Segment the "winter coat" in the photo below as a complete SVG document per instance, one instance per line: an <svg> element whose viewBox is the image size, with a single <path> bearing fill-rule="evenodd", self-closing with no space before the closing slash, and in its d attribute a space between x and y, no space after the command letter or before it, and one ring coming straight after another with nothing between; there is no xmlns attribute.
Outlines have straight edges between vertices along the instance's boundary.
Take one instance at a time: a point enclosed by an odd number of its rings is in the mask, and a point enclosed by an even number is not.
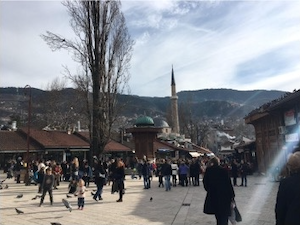
<svg viewBox="0 0 300 225"><path fill-rule="evenodd" d="M172 174L172 168L170 164L166 162L166 164L165 162L162 166L162 175L165 176L171 176Z"/></svg>
<svg viewBox="0 0 300 225"><path fill-rule="evenodd" d="M49 190L53 189L54 181L54 176L53 174L47 175L49 174L45 174L43 179L42 188L45 190Z"/></svg>
<svg viewBox="0 0 300 225"><path fill-rule="evenodd" d="M276 221L276 225L299 225L300 223L300 172L293 174L289 177L282 180L280 183L277 195L276 203L275 207Z"/></svg>
<svg viewBox="0 0 300 225"><path fill-rule="evenodd" d="M234 200L235 194L231 182L230 178L227 171L219 166L212 166L207 168L203 178L204 187L207 193L204 205L204 213L211 214L229 216L231 215L231 202L233 198Z"/></svg>

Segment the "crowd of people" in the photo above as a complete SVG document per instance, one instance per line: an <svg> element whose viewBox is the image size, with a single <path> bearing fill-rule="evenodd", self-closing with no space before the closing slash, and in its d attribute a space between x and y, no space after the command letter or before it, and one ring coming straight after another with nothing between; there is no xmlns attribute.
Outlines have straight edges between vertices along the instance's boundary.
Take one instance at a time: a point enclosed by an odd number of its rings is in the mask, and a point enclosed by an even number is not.
<svg viewBox="0 0 300 225"><path fill-rule="evenodd" d="M136 158L129 160L125 160L121 159L124 169L128 168L132 171L131 177L134 178L143 179L145 189L151 188L151 183L153 176L158 177L159 182L158 187L163 187L167 191L171 190L171 187L182 186L200 186L200 179L203 177L209 157L204 156L204 157L180 159L162 158L154 160L149 160L145 158L140 160ZM69 188L71 193L75 192L79 179L83 179L86 187L88 188L91 180L95 181L99 186L112 183L111 182L116 178L111 175L115 173L114 172L118 158L114 158L106 160L99 160L96 158L90 163L84 159L80 161L76 156L69 162L65 161L61 162L57 162L54 160L38 160L31 162L30 167L31 174L30 179L39 186L38 192L42 193L41 185L43 181L43 177L47 168L51 167L54 178L53 188L57 189L61 181L65 181L70 182ZM232 178L234 186L243 186L247 187L247 176L250 172L250 165L242 160L239 162L235 159L231 160L220 160L220 166L226 169ZM24 168L22 159L20 157L16 160L11 160L6 164L5 171L7 174L7 178L14 178L18 184L20 181L20 176L22 168ZM241 179L240 185L237 184L237 178L240 177ZM102 197L99 195L98 199Z"/></svg>
<svg viewBox="0 0 300 225"><path fill-rule="evenodd" d="M48 192L51 205L53 204L53 189L57 189L62 181L69 182L68 194L73 194L78 197L78 209L84 209L84 203L85 193L91 182L95 183L97 189L92 198L96 201L103 200L102 195L104 185L111 185L111 194L118 192L119 196L116 202L122 202L125 191L125 168L131 168L131 179L143 179L144 189L150 189L153 176L158 177L158 187L165 188L165 191L171 191L172 187L180 186L184 187L189 186L200 186L200 181L202 180L204 188L207 192L204 204L204 213L209 214L214 214L218 225L228 225L228 219L232 215L235 195L233 186L242 186L247 187L247 176L251 171L251 166L242 160L225 161L215 157L201 157L189 159L166 159L164 158L153 160L144 159L132 161L125 163L122 158L115 158L104 161L94 157L91 164L86 160L79 161L78 157L74 157L72 161L59 163L54 160L48 161L41 160L33 162L29 165L38 188L37 192L42 194L39 206L43 204L46 195ZM300 152L293 153L288 161L287 166L290 172L290 176L282 180L280 184L277 196L275 209L277 225L298 224L300 212L299 188L300 180ZM20 183L20 172L24 166L22 160L19 156L16 161L11 161L6 168L7 178L14 178L17 183ZM240 177L240 185L238 185L237 177Z"/></svg>
<svg viewBox="0 0 300 225"><path fill-rule="evenodd" d="M133 179L138 177L139 179L143 178L144 184L144 189L148 189L151 188L151 180L154 175L157 177L159 182L158 187L165 187L166 191L170 190L172 185L174 188L178 185L183 186L200 186L200 180L203 176L205 172L209 158L204 156L205 157L201 157L189 159L179 159L174 160L170 159L157 159L153 161L145 159L139 160L134 168L132 176ZM247 187L247 175L251 172L251 168L250 164L243 161L242 159L239 163L236 159L231 160L233 161L227 160L229 161L221 160L220 162L220 166L225 169L228 173L230 177L232 177L234 186L242 186ZM237 184L237 178L240 177L241 179L240 185Z"/></svg>

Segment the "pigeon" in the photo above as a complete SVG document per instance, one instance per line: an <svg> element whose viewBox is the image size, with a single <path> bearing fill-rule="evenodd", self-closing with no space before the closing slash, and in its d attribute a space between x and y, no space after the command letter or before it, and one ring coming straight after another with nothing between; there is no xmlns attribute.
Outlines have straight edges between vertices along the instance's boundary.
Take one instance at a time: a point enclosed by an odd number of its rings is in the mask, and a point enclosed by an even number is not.
<svg viewBox="0 0 300 225"><path fill-rule="evenodd" d="M55 222L51 222L50 221L51 225L61 225L61 223Z"/></svg>
<svg viewBox="0 0 300 225"><path fill-rule="evenodd" d="M65 199L62 199L62 201L66 208L68 208L70 212L72 211L72 207L69 202Z"/></svg>
<svg viewBox="0 0 300 225"><path fill-rule="evenodd" d="M154 200L152 199L154 198L150 197L150 201Z"/></svg>
<svg viewBox="0 0 300 225"><path fill-rule="evenodd" d="M67 198L72 198L72 196L67 194L66 195Z"/></svg>
<svg viewBox="0 0 300 225"><path fill-rule="evenodd" d="M23 194L20 194L15 197L17 198L22 198L23 196Z"/></svg>
<svg viewBox="0 0 300 225"><path fill-rule="evenodd" d="M6 184L6 187L5 185L4 189L8 189L9 186Z"/></svg>
<svg viewBox="0 0 300 225"><path fill-rule="evenodd" d="M16 208L15 209L18 214L23 214L24 212Z"/></svg>
<svg viewBox="0 0 300 225"><path fill-rule="evenodd" d="M42 197L38 195L37 195L33 198L31 199L33 200L37 200L35 199Z"/></svg>

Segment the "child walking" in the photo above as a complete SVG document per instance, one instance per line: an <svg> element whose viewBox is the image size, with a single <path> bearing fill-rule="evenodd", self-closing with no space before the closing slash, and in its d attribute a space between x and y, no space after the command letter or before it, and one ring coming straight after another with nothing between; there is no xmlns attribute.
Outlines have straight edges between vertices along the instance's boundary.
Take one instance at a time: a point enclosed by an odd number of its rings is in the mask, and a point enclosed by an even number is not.
<svg viewBox="0 0 300 225"><path fill-rule="evenodd" d="M78 183L78 187L76 192L75 195L78 196L78 209L83 210L85 201L84 202L85 197L85 193L87 190L85 186L85 181L83 179L79 179Z"/></svg>
<svg viewBox="0 0 300 225"><path fill-rule="evenodd" d="M40 207L43 203L46 194L48 191L50 198L50 202L52 206L53 202L53 196L52 192L54 183L54 174L53 176L51 167L48 167L46 170L46 174L44 176L42 186L42 193L41 200L39 206Z"/></svg>

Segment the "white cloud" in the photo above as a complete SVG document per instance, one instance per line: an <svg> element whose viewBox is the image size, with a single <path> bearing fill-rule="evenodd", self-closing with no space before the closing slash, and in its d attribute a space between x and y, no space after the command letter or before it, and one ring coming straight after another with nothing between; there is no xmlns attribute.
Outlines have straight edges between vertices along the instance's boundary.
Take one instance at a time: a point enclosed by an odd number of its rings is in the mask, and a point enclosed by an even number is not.
<svg viewBox="0 0 300 225"><path fill-rule="evenodd" d="M172 64L174 67L177 91L188 90L196 90L206 88L261 89L275 89L289 91L299 88L296 81L300 75L299 49L300 45L300 17L299 13L300 3L296 1L180 1L131 1L127 0L122 2L123 8L130 33L136 42L131 63L131 78L130 83L132 94L147 96L170 96L170 82ZM69 25L69 18L65 7L59 2L35 2L1 2L1 36L0 43L1 49L0 86L24 86L28 84L34 87L41 88L63 72L62 65L66 65L75 70L75 65L67 52L62 51L53 53L39 36L47 30L72 38L73 34ZM283 57L276 60L283 60L274 65L269 65L271 61L261 57L270 54L279 54ZM252 72L255 78L245 84L245 71ZM259 59L263 59L265 66L259 65Z"/></svg>
<svg viewBox="0 0 300 225"><path fill-rule="evenodd" d="M299 25L293 24L290 15L294 15L292 18L299 20L293 5L288 5L281 3L270 5L266 3L260 3L247 2L236 6L238 7L219 4L217 10L220 11L226 7L231 8L219 18L209 18L209 12L199 24L191 18L184 18L177 21L177 26L167 32L164 30L156 30L144 45L139 47L144 49L136 49L134 56L136 64L142 65L137 73L140 77L143 73L144 86L136 89L136 93L142 92L146 95L151 95L152 90L156 87L160 92L154 94L163 96L171 94L169 88L171 65L174 64L177 86L177 90L185 90L207 88L238 88L242 85L238 81L238 77L236 77L236 70L237 66L245 62L299 39ZM266 84L265 89L268 89L267 82L262 82ZM133 74L137 67L133 66ZM211 9L216 10L216 5ZM131 79L135 79L134 73ZM148 71L146 68L153 68ZM186 25L185 21L190 21ZM252 89L257 88L253 85Z"/></svg>

